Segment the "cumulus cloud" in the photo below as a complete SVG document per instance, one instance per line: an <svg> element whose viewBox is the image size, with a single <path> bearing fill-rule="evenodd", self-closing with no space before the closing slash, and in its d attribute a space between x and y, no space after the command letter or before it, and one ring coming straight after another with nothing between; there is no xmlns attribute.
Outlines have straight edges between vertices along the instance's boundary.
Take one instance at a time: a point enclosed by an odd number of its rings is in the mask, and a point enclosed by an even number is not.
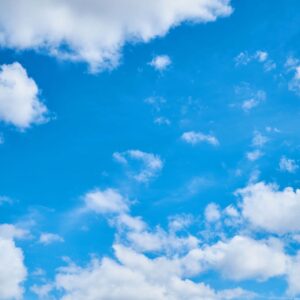
<svg viewBox="0 0 300 300"><path fill-rule="evenodd" d="M292 259L292 263L290 265L287 276L288 284L288 294L292 295L292 296L300 294L300 252L298 251L297 255Z"/></svg>
<svg viewBox="0 0 300 300"><path fill-rule="evenodd" d="M158 36L163 36L173 27L187 21L202 23L214 21L219 17L229 16L232 12L229 0L212 0L208 1L194 0L163 1L163 0L148 1L128 0L124 1L114 0L108 2L103 0L73 1L50 1L42 2L34 0L22 1L16 0L12 1L0 1L0 46L20 50L28 49L41 50L58 58L76 61L82 61L88 63L92 71L97 71L104 68L112 68L119 64L120 52L126 42L146 42Z"/></svg>
<svg viewBox="0 0 300 300"><path fill-rule="evenodd" d="M29 237L30 237L30 232L27 230L11 224L0 224L0 238L11 239L25 239Z"/></svg>
<svg viewBox="0 0 300 300"><path fill-rule="evenodd" d="M186 142L193 145L204 142L208 143L214 146L218 146L219 145L219 141L218 140L215 136L211 135L208 135L201 132L190 131L182 134L181 139Z"/></svg>
<svg viewBox="0 0 300 300"><path fill-rule="evenodd" d="M87 268L82 268L75 266L66 267L61 269L56 278L56 286L63 290L64 294L62 300L80 299L89 300L106 299L117 300L121 299L126 300L140 300L141 296L145 300L179 300L183 299L198 300L202 300L248 299L251 295L242 289L225 290L217 292L208 286L202 283L197 283L181 277L181 271L176 260L170 260L164 257L160 257L151 259L142 254L136 252L129 248L119 245L114 246L116 259L104 258L101 260L94 259Z"/></svg>
<svg viewBox="0 0 300 300"><path fill-rule="evenodd" d="M136 161L141 163L141 167L135 168L131 167L130 176L134 178L138 182L146 183L150 181L153 177L157 176L163 167L163 162L159 156L152 153L149 153L138 150L129 150L124 152L117 152L113 153L113 158L118 162L130 168L129 164L131 160L132 161Z"/></svg>
<svg viewBox="0 0 300 300"><path fill-rule="evenodd" d="M265 241L261 241L243 236L236 236L227 242L221 241L212 246L206 248L203 252L203 257L204 263L218 270L227 278L235 280L254 279L266 280L268 278L285 274L287 270L289 260L281 248Z"/></svg>
<svg viewBox="0 0 300 300"><path fill-rule="evenodd" d="M169 66L170 66L172 62L169 56L165 55L159 55L155 57L154 57L150 63L149 64L154 68L159 71L163 71L164 70Z"/></svg>
<svg viewBox="0 0 300 300"><path fill-rule="evenodd" d="M23 294L23 289L22 285L27 276L27 271L24 265L24 258L22 250L16 246L13 240L9 238L4 238L0 236L0 300L6 300L21 299Z"/></svg>
<svg viewBox="0 0 300 300"><path fill-rule="evenodd" d="M290 173L294 173L299 167L296 162L295 160L287 158L288 157L282 156L279 163L279 167L281 171L285 171Z"/></svg>
<svg viewBox="0 0 300 300"><path fill-rule="evenodd" d="M15 62L14 64L0 66L0 120L6 123L11 124L21 129L25 129L29 127L33 124L37 124L48 120L45 116L47 112L47 107L39 100L39 90L37 85L33 79L29 77L25 69L20 64Z"/></svg>
<svg viewBox="0 0 300 300"><path fill-rule="evenodd" d="M237 194L241 196L241 208L243 217L255 228L263 230L268 232L280 234L300 232L300 190L288 187L280 191L276 185L266 184L260 181L259 183L253 184L237 191Z"/></svg>
<svg viewBox="0 0 300 300"><path fill-rule="evenodd" d="M215 222L219 220L221 216L221 214L220 209L218 205L214 203L210 203L205 209L205 217L206 221L211 222Z"/></svg>
<svg viewBox="0 0 300 300"><path fill-rule="evenodd" d="M119 214L129 211L128 200L115 189L108 188L104 190L96 189L87 193L84 198L85 205L88 210L101 214Z"/></svg>
<svg viewBox="0 0 300 300"><path fill-rule="evenodd" d="M62 242L64 241L62 237L56 234L52 233L45 233L47 232L40 234L39 243L40 243L44 245L48 245L57 242Z"/></svg>

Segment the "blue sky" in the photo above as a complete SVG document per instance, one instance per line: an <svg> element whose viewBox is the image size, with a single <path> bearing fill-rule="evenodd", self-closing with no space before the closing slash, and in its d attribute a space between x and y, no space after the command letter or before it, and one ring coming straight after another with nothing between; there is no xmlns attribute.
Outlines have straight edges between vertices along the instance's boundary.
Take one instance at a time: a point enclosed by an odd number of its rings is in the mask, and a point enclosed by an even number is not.
<svg viewBox="0 0 300 300"><path fill-rule="evenodd" d="M237 0L141 1L50 1L40 5L35 0L16 1L0 2L0 300L27 299L97 300L274 299L296 299L300 294L300 203L299 178L300 46L299 42L300 4L297 0L282 1Z"/></svg>

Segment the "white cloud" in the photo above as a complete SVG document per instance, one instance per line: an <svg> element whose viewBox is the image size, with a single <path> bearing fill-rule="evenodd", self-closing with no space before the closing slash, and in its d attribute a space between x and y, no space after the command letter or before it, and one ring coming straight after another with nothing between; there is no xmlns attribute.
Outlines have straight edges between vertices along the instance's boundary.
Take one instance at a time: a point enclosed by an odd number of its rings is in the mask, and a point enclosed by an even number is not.
<svg viewBox="0 0 300 300"><path fill-rule="evenodd" d="M44 245L47 245L58 242L62 242L65 240L62 237L56 234L52 233L45 233L47 232L40 234L39 243L40 243Z"/></svg>
<svg viewBox="0 0 300 300"><path fill-rule="evenodd" d="M31 125L47 121L45 115L47 112L47 107L39 100L39 90L37 85L33 79L29 77L25 69L20 64L15 62L14 64L0 66L0 120L6 123L11 124L21 129L26 129Z"/></svg>
<svg viewBox="0 0 300 300"><path fill-rule="evenodd" d="M94 259L88 267L82 268L76 266L72 266L61 269L56 278L56 283L57 287L62 289L65 293L61 300L95 300L100 299L121 300L180 300L184 299L195 300L205 300L246 299L250 294L241 289L226 290L217 292L208 286L202 283L196 283L188 279L183 278L178 264L176 260L170 260L164 257L160 257L151 259L147 257L121 245L114 245L116 260L104 258L101 261Z"/></svg>
<svg viewBox="0 0 300 300"><path fill-rule="evenodd" d="M22 250L19 248L17 248L13 240L1 237L0 238L0 300L12 300L21 299L23 294L23 289L22 284L27 276L27 271L24 265L24 259Z"/></svg>
<svg viewBox="0 0 300 300"><path fill-rule="evenodd" d="M165 55L159 55L155 57L154 57L150 63L149 64L154 68L159 71L163 71L164 70L169 66L170 66L172 62L169 56Z"/></svg>
<svg viewBox="0 0 300 300"><path fill-rule="evenodd" d="M259 101L255 100L257 99L252 98L250 99L245 100L242 104L242 108L244 111L248 111L255 107L259 105Z"/></svg>
<svg viewBox="0 0 300 300"><path fill-rule="evenodd" d="M236 67L237 66L245 66L249 64L251 62L256 61L262 64L263 64L264 70L267 72L272 70L276 68L276 66L275 62L271 59L269 59L269 55L267 51L257 50L254 54L250 54L246 51L247 52L242 52L240 53L234 58Z"/></svg>
<svg viewBox="0 0 300 300"><path fill-rule="evenodd" d="M294 173L299 167L296 162L295 160L287 158L288 157L282 156L279 163L279 167L281 171L285 171L290 173Z"/></svg>
<svg viewBox="0 0 300 300"><path fill-rule="evenodd" d="M263 154L260 150L257 149L255 150L249 152L248 151L246 155L248 160L253 161L254 161L260 158Z"/></svg>
<svg viewBox="0 0 300 300"><path fill-rule="evenodd" d="M298 252L298 254L292 259L292 263L290 265L287 276L288 284L288 294L293 295L293 296L296 295L300 294L300 252Z"/></svg>
<svg viewBox="0 0 300 300"><path fill-rule="evenodd" d="M260 104L264 101L265 101L266 97L266 93L264 91L260 90L256 91L258 92L252 92L251 98L244 100L244 102L242 104L242 108L244 111L248 111L252 110L252 109Z"/></svg>
<svg viewBox="0 0 300 300"><path fill-rule="evenodd" d="M141 162L141 167L136 170L131 171L131 175L136 181L146 183L150 181L153 177L157 176L163 167L163 162L159 156L154 154L145 152L138 150L130 150L123 152L117 152L113 153L113 158L118 162L126 166L129 166L129 160L133 160L136 161Z"/></svg>
<svg viewBox="0 0 300 300"><path fill-rule="evenodd" d="M214 222L219 221L220 217L221 219L221 214L220 209L218 205L214 203L210 203L205 209L205 217L206 221L210 222Z"/></svg>
<svg viewBox="0 0 300 300"><path fill-rule="evenodd" d="M55 0L43 2L33 0L19 1L0 1L0 46L21 50L28 49L42 50L61 59L87 62L93 72L100 69L115 67L119 62L121 49L126 42L146 42L158 36L163 36L173 27L187 21L198 23L214 21L219 17L224 17L231 14L230 0L212 0L208 1L198 0L191 0L165 1L161 0L149 1L130 0L122 1L117 0L107 1L103 0L73 1L64 0L60 1Z"/></svg>
<svg viewBox="0 0 300 300"><path fill-rule="evenodd" d="M252 145L257 147L261 147L265 145L269 140L266 136L262 135L260 132L256 131L255 130L254 135L252 141Z"/></svg>
<svg viewBox="0 0 300 300"><path fill-rule="evenodd" d="M255 57L256 57L259 62L265 62L268 58L268 53L264 51L258 50L256 53Z"/></svg>
<svg viewBox="0 0 300 300"><path fill-rule="evenodd" d="M217 146L219 145L219 141L218 140L215 136L211 135L207 135L200 132L190 131L182 134L181 138L186 142L193 145L204 142L208 143L212 145Z"/></svg>
<svg viewBox="0 0 300 300"><path fill-rule="evenodd" d="M30 232L27 230L16 226L11 224L0 224L0 238L11 239L25 239L29 237L30 237Z"/></svg>
<svg viewBox="0 0 300 300"><path fill-rule="evenodd" d="M286 60L285 66L288 72L292 72L293 73L293 77L292 78L289 82L288 86L289 90L295 92L296 94L300 94L300 63L299 59L292 57L288 57L287 62Z"/></svg>
<svg viewBox="0 0 300 300"><path fill-rule="evenodd" d="M40 286L36 285L33 285L30 289L32 292L38 296L38 299L45 299L52 300L55 298L50 298L49 294L54 288L53 284L47 283L45 284Z"/></svg>
<svg viewBox="0 0 300 300"><path fill-rule="evenodd" d="M251 225L255 228L274 233L282 234L300 232L300 190L293 190L292 188L288 187L280 191L276 185L268 185L262 182L253 184L237 191L237 194L242 197L241 208L243 217L250 222Z"/></svg>
<svg viewBox="0 0 300 300"><path fill-rule="evenodd" d="M170 125L171 123L171 122L168 118L164 117L157 117L156 119L155 117L154 123L160 125Z"/></svg>
<svg viewBox="0 0 300 300"><path fill-rule="evenodd" d="M87 193L84 197L85 206L88 210L93 211L100 214L118 214L126 212L129 210L128 204L128 200L125 198L116 190L108 188L109 189L102 190L96 189Z"/></svg>
<svg viewBox="0 0 300 300"><path fill-rule="evenodd" d="M262 103L267 99L267 95L265 91L263 90L259 90L255 89L248 84L249 83L244 83L235 87L235 94L240 98L241 104L236 105L234 104L231 106L236 106L240 107L243 111L248 112L249 112Z"/></svg>
<svg viewBox="0 0 300 300"><path fill-rule="evenodd" d="M271 277L283 275L286 273L289 261L287 257L278 245L273 245L272 242L260 241L244 236L236 236L227 242L220 241L215 244L204 249L202 254L204 263L210 265L208 266L218 270L227 278L235 280L254 279L266 280Z"/></svg>

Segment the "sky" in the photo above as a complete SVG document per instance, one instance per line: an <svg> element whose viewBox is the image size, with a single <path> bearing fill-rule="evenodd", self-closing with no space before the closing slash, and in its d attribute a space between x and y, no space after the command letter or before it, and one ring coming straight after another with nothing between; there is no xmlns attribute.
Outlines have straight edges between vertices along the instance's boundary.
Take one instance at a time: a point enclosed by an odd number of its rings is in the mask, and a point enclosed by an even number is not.
<svg viewBox="0 0 300 300"><path fill-rule="evenodd" d="M151 1L139 0L46 0L0 0L0 300L171 300L300 299L300 131L300 2L296 0L155 0Z"/></svg>

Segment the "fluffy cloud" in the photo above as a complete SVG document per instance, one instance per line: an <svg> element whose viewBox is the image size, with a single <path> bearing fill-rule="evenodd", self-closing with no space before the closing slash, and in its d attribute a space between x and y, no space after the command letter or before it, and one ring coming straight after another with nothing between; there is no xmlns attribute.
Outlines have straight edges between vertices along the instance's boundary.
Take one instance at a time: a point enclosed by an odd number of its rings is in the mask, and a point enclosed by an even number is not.
<svg viewBox="0 0 300 300"><path fill-rule="evenodd" d="M164 70L172 63L170 57L166 55L160 55L155 57L154 57L152 61L149 64L154 68L159 71L163 71Z"/></svg>
<svg viewBox="0 0 300 300"><path fill-rule="evenodd" d="M128 216L121 215L116 220L119 226L118 229L119 238L136 250L142 252L159 252L171 254L176 253L176 254L185 253L190 250L195 248L199 245L199 240L195 236L181 232L187 224L184 222L188 222L191 220L183 220L179 218L174 219L170 222L168 232L158 226L153 230L148 228L147 224L140 218L135 218Z"/></svg>
<svg viewBox="0 0 300 300"><path fill-rule="evenodd" d="M183 22L188 21L200 23L214 21L219 17L224 17L231 14L230 0L211 0L207 1L199 0L179 0L175 1L165 0L146 1L132 0L121 1L117 0L107 1L102 0L74 1L63 0L43 1L29 0L25 2L20 0L0 1L0 46L21 50L26 49L33 49L42 50L58 58L76 61L83 61L89 64L92 71L96 71L103 68L112 68L118 64L120 57L120 50L127 41L139 41L146 42L156 37L165 35L169 29Z"/></svg>
<svg viewBox="0 0 300 300"><path fill-rule="evenodd" d="M247 159L251 161L254 161L260 158L263 154L260 150L257 149L246 153Z"/></svg>
<svg viewBox="0 0 300 300"><path fill-rule="evenodd" d="M220 211L219 206L214 203L211 203L206 207L205 212L205 217L206 221L211 222L215 222L219 220L221 216L221 215Z"/></svg>
<svg viewBox="0 0 300 300"><path fill-rule="evenodd" d="M245 188L238 190L237 193L242 199L241 204L242 214L245 219L249 221L251 225L255 228L278 234L294 233L300 231L300 190L293 190L292 188L288 187L280 191L276 185L268 185L262 182L250 185Z"/></svg>
<svg viewBox="0 0 300 300"><path fill-rule="evenodd" d="M217 146L219 145L219 141L218 140L215 136L202 133L200 132L190 131L182 134L181 138L186 142L193 145L204 142L208 143L212 145Z"/></svg>
<svg viewBox="0 0 300 300"><path fill-rule="evenodd" d="M91 211L101 214L116 214L123 213L129 210L128 204L128 200L121 195L117 190L112 189L108 189L102 190L97 189L89 192L84 196L84 200L86 208Z"/></svg>
<svg viewBox="0 0 300 300"><path fill-rule="evenodd" d="M28 230L21 228L11 224L1 224L0 227L0 238L9 239L25 239L31 236Z"/></svg>
<svg viewBox="0 0 300 300"><path fill-rule="evenodd" d="M12 63L14 64L0 66L0 120L6 123L11 124L21 129L28 128L30 125L47 121L46 120L45 115L47 113L47 109L43 103L39 99L39 91L38 87L33 79L29 77L25 69L18 63ZM0 35L0 41L1 39L1 33Z"/></svg>
<svg viewBox="0 0 300 300"><path fill-rule="evenodd" d="M178 264L176 260L170 260L164 257L160 257L151 259L147 257L121 245L114 245L116 260L104 258L100 261L95 259L85 268L73 266L62 268L56 278L56 286L64 291L64 295L61 300L93 300L102 299L117 300L121 299L126 300L162 300L175 300L188 299L192 300L241 299L247 299L250 295L241 289L228 290L217 292L212 289L208 286L202 283L196 283L188 279L183 278Z"/></svg>
<svg viewBox="0 0 300 300"><path fill-rule="evenodd" d="M62 237L56 234L50 233L43 233L40 235L39 242L40 243L44 245L48 245L56 242L62 242L64 241Z"/></svg>
<svg viewBox="0 0 300 300"><path fill-rule="evenodd" d="M300 294L300 252L298 252L298 254L293 259L291 264L287 275L288 285L288 293L291 295L296 295Z"/></svg>
<svg viewBox="0 0 300 300"><path fill-rule="evenodd" d="M23 260L24 260L23 253L21 249L16 247L16 246L12 239L0 237L0 300L6 300L21 299L23 293L22 282L26 279L27 273Z"/></svg>
<svg viewBox="0 0 300 300"><path fill-rule="evenodd" d="M279 167L281 171L285 171L290 173L294 173L299 167L296 162L295 160L287 158L288 157L282 156L279 163Z"/></svg>
<svg viewBox="0 0 300 300"><path fill-rule="evenodd" d="M210 265L208 266L218 270L227 278L235 280L251 279L256 279L265 280L274 276L284 275L287 269L289 260L282 250L281 247L275 244L255 240L248 237L240 236L236 236L228 242L221 241L212 246L206 248L203 252L203 258L204 263Z"/></svg>
<svg viewBox="0 0 300 300"><path fill-rule="evenodd" d="M141 162L141 168L137 171L135 170L130 172L130 174L136 181L146 183L156 176L163 166L163 162L158 155L153 154L144 152L139 150L129 150L121 153L116 151L113 155L113 158L118 162L126 166L130 165L129 164L129 160L133 160L136 161Z"/></svg>

